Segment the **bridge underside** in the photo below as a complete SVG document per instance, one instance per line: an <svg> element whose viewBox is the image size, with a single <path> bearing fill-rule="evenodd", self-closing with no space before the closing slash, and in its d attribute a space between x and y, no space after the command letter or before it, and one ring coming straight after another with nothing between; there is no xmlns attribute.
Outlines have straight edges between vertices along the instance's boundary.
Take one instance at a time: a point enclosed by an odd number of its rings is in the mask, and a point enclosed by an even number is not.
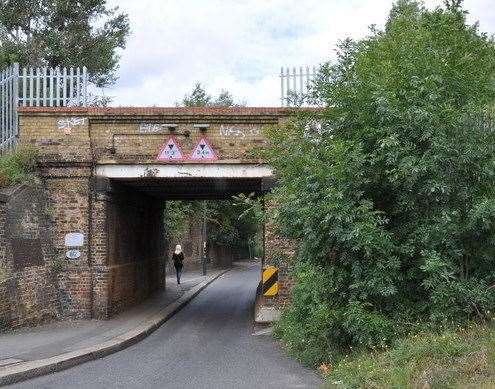
<svg viewBox="0 0 495 389"><path fill-rule="evenodd" d="M142 179L113 179L118 183L128 188L147 195L157 199L168 200L196 200L219 199L227 199L240 193L250 194L251 193L258 195L262 193L262 179L218 179L212 178L208 179L196 178L172 178L168 179L164 178L144 178Z"/></svg>
<svg viewBox="0 0 495 389"><path fill-rule="evenodd" d="M135 166L129 165L102 165L97 168L97 176L102 177L127 188L151 197L155 199L165 200L192 200L215 199L228 199L239 193L260 195L267 191L272 184L272 170L265 165L240 165L139 165Z"/></svg>

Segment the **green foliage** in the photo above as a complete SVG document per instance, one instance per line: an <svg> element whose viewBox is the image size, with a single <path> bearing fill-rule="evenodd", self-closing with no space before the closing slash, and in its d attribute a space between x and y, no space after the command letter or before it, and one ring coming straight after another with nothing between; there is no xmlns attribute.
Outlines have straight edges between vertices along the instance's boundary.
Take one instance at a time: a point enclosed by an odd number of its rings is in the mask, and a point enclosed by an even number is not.
<svg viewBox="0 0 495 389"><path fill-rule="evenodd" d="M418 388L473 387L493 387L495 383L495 332L492 327L475 325L466 331L447 331L440 333L422 333L411 336L399 341L388 350L380 352L356 354L349 356L329 367L329 372L326 378L328 388L373 388L398 387Z"/></svg>
<svg viewBox="0 0 495 389"><path fill-rule="evenodd" d="M188 219L192 218L196 210L199 209L200 204L197 202L175 201L168 201L165 203L164 220L165 233L168 239L180 239L184 235Z"/></svg>
<svg viewBox="0 0 495 389"><path fill-rule="evenodd" d="M63 257L57 257L51 261L51 268L54 273L57 274L58 274L64 271L66 267L66 259Z"/></svg>
<svg viewBox="0 0 495 389"><path fill-rule="evenodd" d="M15 62L30 66L87 66L92 81L99 87L114 83L119 57L116 53L118 48L124 48L126 39L129 33L129 22L126 14L118 12L118 8L107 8L105 0L92 0L72 1L58 0L54 1L42 0L2 0L0 4L0 68Z"/></svg>
<svg viewBox="0 0 495 389"><path fill-rule="evenodd" d="M429 12L416 1L401 0L394 5L384 31L372 29L370 36L360 41L347 40L342 43L336 63L323 65L310 97L326 107L321 111L303 113L285 126L283 131L268 127L267 134L272 146L265 154L279 178L279 185L275 192L277 221L283 234L299 242L297 259L305 266L296 268L296 285L293 301L280 325L279 336L308 363L321 362L321 355L334 355L336 351L348 352L350 347L381 348L412 327L418 321L433 327L448 326L474 319L485 320L495 304L495 243L495 132L487 113L495 100L495 46L492 40L465 22L465 12L455 3Z"/></svg>
<svg viewBox="0 0 495 389"><path fill-rule="evenodd" d="M259 201L253 200L248 196L240 195L231 200L185 201L172 201L166 202L164 220L166 234L168 239L181 239L186 233L188 223L202 223L203 210L206 206L207 236L210 243L231 248L232 250L237 251L251 248L259 250L260 230L260 214Z"/></svg>
<svg viewBox="0 0 495 389"><path fill-rule="evenodd" d="M252 196L239 195L230 200L218 201L207 201L208 237L211 242L221 246L229 247L236 251L243 249L249 249L249 245L260 240L261 229L260 228L261 217L260 216L261 210L259 201L253 199Z"/></svg>
<svg viewBox="0 0 495 389"><path fill-rule="evenodd" d="M181 104L176 104L188 107L228 107L245 106L245 103L235 103L234 99L232 95L229 91L222 90L220 94L215 98L208 94L204 88L202 87L201 83L196 83L196 84L193 90L190 95L185 95L183 99Z"/></svg>
<svg viewBox="0 0 495 389"><path fill-rule="evenodd" d="M19 146L16 150L0 157L0 188L24 182L32 177L37 165L37 150L31 147L25 146Z"/></svg>

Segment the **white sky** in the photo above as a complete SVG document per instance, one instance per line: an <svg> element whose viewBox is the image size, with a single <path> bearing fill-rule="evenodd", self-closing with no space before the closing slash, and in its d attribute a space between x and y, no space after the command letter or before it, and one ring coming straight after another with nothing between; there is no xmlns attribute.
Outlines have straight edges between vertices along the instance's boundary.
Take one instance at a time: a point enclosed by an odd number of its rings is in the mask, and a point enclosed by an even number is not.
<svg viewBox="0 0 495 389"><path fill-rule="evenodd" d="M192 90L195 82L201 82L209 93L215 95L222 89L228 89L238 101L246 101L248 106L278 106L280 102L280 67L315 65L333 58L336 43L346 37L359 38L366 35L371 23L382 27L392 4L391 0L141 0L108 0L109 6L118 6L130 15L131 33L126 48L122 53L116 86L104 90L105 95L113 97L112 105L129 106L171 106ZM481 30L495 35L495 0L465 0L464 6L470 13L468 18L471 23L479 21ZM425 0L426 6L433 7L442 4L442 0Z"/></svg>

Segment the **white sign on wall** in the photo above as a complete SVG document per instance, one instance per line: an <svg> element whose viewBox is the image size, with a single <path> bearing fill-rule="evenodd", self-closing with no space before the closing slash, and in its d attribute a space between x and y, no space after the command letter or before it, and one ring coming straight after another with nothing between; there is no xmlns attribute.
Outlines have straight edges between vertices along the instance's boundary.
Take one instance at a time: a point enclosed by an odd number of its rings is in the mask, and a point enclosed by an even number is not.
<svg viewBox="0 0 495 389"><path fill-rule="evenodd" d="M79 250L73 249L72 250L68 250L66 253L66 257L70 259L76 259L80 257L81 256L81 252Z"/></svg>
<svg viewBox="0 0 495 389"><path fill-rule="evenodd" d="M84 242L84 235L81 233L73 232L75 233L69 233L65 235L65 246L70 247L79 247L83 246Z"/></svg>

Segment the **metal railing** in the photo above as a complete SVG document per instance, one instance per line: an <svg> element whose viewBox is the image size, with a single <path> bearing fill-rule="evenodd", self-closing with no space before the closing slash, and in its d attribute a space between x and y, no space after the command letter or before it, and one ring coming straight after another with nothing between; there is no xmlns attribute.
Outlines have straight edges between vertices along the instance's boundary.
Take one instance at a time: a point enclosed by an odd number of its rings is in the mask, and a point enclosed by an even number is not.
<svg viewBox="0 0 495 389"><path fill-rule="evenodd" d="M15 146L18 134L17 106L31 107L88 106L88 75L86 67L71 68L25 67L20 69L19 64L15 63L10 67L0 72L0 155L11 149Z"/></svg>
<svg viewBox="0 0 495 389"><path fill-rule="evenodd" d="M296 100L307 93L311 82L314 78L317 72L315 65L311 67L307 66L304 68L299 66L299 69L286 67L287 68L282 67L280 72L281 86L281 106L292 106Z"/></svg>
<svg viewBox="0 0 495 389"><path fill-rule="evenodd" d="M18 132L17 113L18 95L19 67L18 63L13 66L0 72L0 154L14 147Z"/></svg>

